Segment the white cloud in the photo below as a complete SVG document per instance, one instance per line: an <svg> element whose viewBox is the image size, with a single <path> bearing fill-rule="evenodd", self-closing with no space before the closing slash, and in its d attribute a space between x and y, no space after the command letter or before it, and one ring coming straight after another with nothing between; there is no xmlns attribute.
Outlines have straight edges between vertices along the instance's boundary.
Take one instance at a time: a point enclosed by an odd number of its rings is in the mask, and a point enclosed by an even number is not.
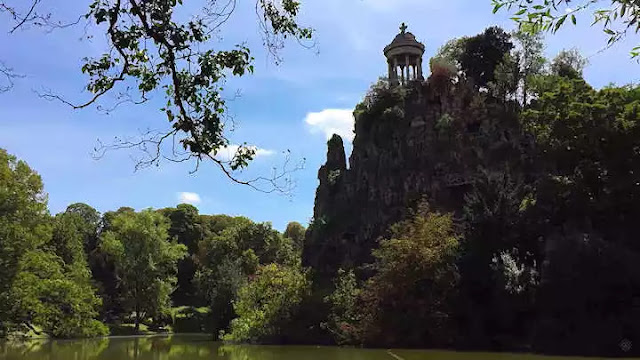
<svg viewBox="0 0 640 360"><path fill-rule="evenodd" d="M195 205L200 203L201 201L199 194L191 192L182 192L178 194L178 195L180 203L185 203Z"/></svg>
<svg viewBox="0 0 640 360"><path fill-rule="evenodd" d="M221 161L231 161L234 157L241 145L235 144L231 144L226 147L219 150L215 157L217 159ZM244 147L255 150L255 154L254 159L274 155L276 152L272 150L260 148L256 146L251 145L247 145Z"/></svg>
<svg viewBox="0 0 640 360"><path fill-rule="evenodd" d="M307 114L304 121L310 126L310 130L312 133L316 133L320 132L325 134L326 138L329 139L334 134L340 135L344 140L352 141L354 136L353 130L354 124L353 110L349 109L326 109L319 112L311 112Z"/></svg>
<svg viewBox="0 0 640 360"><path fill-rule="evenodd" d="M571 13L573 10L572 8L568 7L565 9L566 14L567 13Z"/></svg>

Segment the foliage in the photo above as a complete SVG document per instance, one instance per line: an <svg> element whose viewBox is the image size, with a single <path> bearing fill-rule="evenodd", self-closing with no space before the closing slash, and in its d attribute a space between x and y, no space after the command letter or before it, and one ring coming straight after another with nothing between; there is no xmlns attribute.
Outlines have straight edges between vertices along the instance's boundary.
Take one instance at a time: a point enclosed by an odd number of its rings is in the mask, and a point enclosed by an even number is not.
<svg viewBox="0 0 640 360"><path fill-rule="evenodd" d="M390 237L381 241L378 249L373 252L375 259L373 266L375 273L372 278L368 280L362 293L363 303L363 319L361 323L364 343L389 346L403 344L411 346L426 345L444 346L451 343L453 339L455 323L451 306L455 297L459 275L455 261L458 254L458 237L454 232L451 216L429 211L427 204L423 202L410 218L392 226Z"/></svg>
<svg viewBox="0 0 640 360"><path fill-rule="evenodd" d="M180 260L178 264L177 283L177 289L172 295L173 302L180 305L199 305L203 302L198 296L193 280L196 270L196 255L199 242L204 239L205 229L199 216L197 207L187 204L181 204L174 208L169 208L160 210L170 222L169 234L170 238L175 238L177 242L186 246L188 253L186 257Z"/></svg>
<svg viewBox="0 0 640 360"><path fill-rule="evenodd" d="M46 334L59 338L66 338L89 337L107 335L107 327L94 318L101 303L90 283L90 276L86 267L78 269L65 270L65 264L62 259L54 254L39 250L27 252L20 261L19 272L14 282L11 299L14 304L14 309L23 323L42 328Z"/></svg>
<svg viewBox="0 0 640 360"><path fill-rule="evenodd" d="M356 276L353 270L347 271L340 269L335 280L335 290L329 295L324 298L324 301L330 305L330 312L326 323L320 324L331 333L337 343L341 345L348 344L355 344L360 342L363 336L359 332L362 318L361 309L359 303L362 290L359 286Z"/></svg>
<svg viewBox="0 0 640 360"><path fill-rule="evenodd" d="M71 214L75 214L80 217L81 221L80 222L81 230L83 238L83 242L85 253L89 254L94 251L97 245L97 240L101 217L99 212L89 205L82 203L75 203L68 206L64 213Z"/></svg>
<svg viewBox="0 0 640 360"><path fill-rule="evenodd" d="M588 63L588 60L581 55L575 48L571 50L563 50L554 58L551 64L551 73L558 76L572 78L582 78L583 70Z"/></svg>
<svg viewBox="0 0 640 360"><path fill-rule="evenodd" d="M304 226L297 222L289 222L283 234L284 237L292 240L294 249L299 252L301 252L304 244L306 230Z"/></svg>
<svg viewBox="0 0 640 360"><path fill-rule="evenodd" d="M512 20L518 23L521 29L533 33L544 31L557 32L565 23L569 19L576 26L579 14L592 10L594 5L599 5L604 2L600 0L587 0L577 4L572 4L570 0L492 0L494 14L504 7L513 14ZM603 32L608 36L607 47L611 45L625 37L630 31L636 34L640 31L640 5L635 0L612 0L607 7L598 6L593 12L593 21L591 25L602 24ZM631 52L632 57L640 56L640 46L636 46Z"/></svg>
<svg viewBox="0 0 640 360"><path fill-rule="evenodd" d="M465 40L463 50L460 54L459 62L462 70L468 79L472 80L475 85L479 87L486 87L489 83L494 81L496 68L502 61L507 53L509 53L513 47L510 36L499 27L491 27L486 29L483 33L469 38Z"/></svg>
<svg viewBox="0 0 640 360"><path fill-rule="evenodd" d="M277 339L286 328L304 297L308 294L310 285L307 279L307 275L299 269L275 264L269 264L260 267L253 279L239 290L237 298L234 304L234 310L238 316L232 321L230 332L222 336L223 340L238 342L269 342Z"/></svg>
<svg viewBox="0 0 640 360"><path fill-rule="evenodd" d="M45 334L56 337L85 337L105 334L105 327L95 319L100 302L90 282L90 276L84 251L83 218L76 214L61 214L51 221L48 217L46 206L46 197L40 177L24 163L0 149L0 324L0 336L7 331L40 328Z"/></svg>
<svg viewBox="0 0 640 360"><path fill-rule="evenodd" d="M43 186L40 176L31 169L26 163L7 153L4 149L0 149L0 323L0 335L6 332L13 322L9 298L12 285L18 272L20 259L29 251L34 250L44 243L50 236L50 228L46 222L47 212L47 196L43 191Z"/></svg>
<svg viewBox="0 0 640 360"><path fill-rule="evenodd" d="M237 218L234 224L223 230L219 234L209 237L200 243L198 254L198 260L199 268L195 277L198 288L213 310L216 330L225 329L234 316L233 308L231 303L238 291L246 281L247 277L254 274L259 264L277 263L282 264L295 265L299 263L299 256L294 253L292 240L284 236L272 228L270 223L257 224L245 218Z"/></svg>
<svg viewBox="0 0 640 360"><path fill-rule="evenodd" d="M148 1L92 0L85 18L104 31L109 43L109 49L96 58L85 58L81 71L89 77L86 88L93 96L85 103L73 104L57 95L45 94L46 98L61 100L76 109L85 108L99 102L106 94L119 92L117 106L125 102L146 103L151 95L160 92L166 97L161 110L171 124L170 130L163 132L149 132L139 141L122 140L115 148L140 147L149 156L139 162L138 166L156 165L163 158L161 143L170 138L181 145L182 151L175 149L166 157L174 161L195 160L197 165L204 160L212 161L231 179L247 184L252 183L237 180L231 173L248 165L255 155L256 148L245 144L241 145L229 162L215 156L230 144L225 132L226 99L223 95L225 80L229 75L240 76L253 72L253 58L248 47L241 44L230 50L215 49L212 45L212 36L229 19L235 8L235 3L219 4L215 1L207 1L204 7L190 16L179 15L186 11L182 1L154 0ZM312 37L312 29L300 26L297 21L301 3L294 0L256 0L256 10L267 48L275 55L287 37L305 41Z"/></svg>
<svg viewBox="0 0 640 360"><path fill-rule="evenodd" d="M519 77L521 85L522 99L521 104L526 105L529 100L529 91L533 77L539 75L543 72L546 60L543 53L544 49L541 34L531 34L523 32L516 32L512 36L517 43L518 49L513 57L519 60L519 64L520 72Z"/></svg>
<svg viewBox="0 0 640 360"><path fill-rule="evenodd" d="M429 83L433 85L437 90L437 92L444 95L451 85L457 74L457 69L455 64L450 60L444 57L434 57L430 59L430 66L431 74L429 77Z"/></svg>
<svg viewBox="0 0 640 360"><path fill-rule="evenodd" d="M145 210L139 213L131 212L124 212L115 216L112 221L110 229L101 235L100 244L101 250L113 260L121 289L122 287L125 308L135 313L136 331L141 320L149 316L158 316L167 310L170 306L170 295L173 291L176 283L177 262L186 255L186 246L168 240L168 231L169 225L163 216L151 210Z"/></svg>

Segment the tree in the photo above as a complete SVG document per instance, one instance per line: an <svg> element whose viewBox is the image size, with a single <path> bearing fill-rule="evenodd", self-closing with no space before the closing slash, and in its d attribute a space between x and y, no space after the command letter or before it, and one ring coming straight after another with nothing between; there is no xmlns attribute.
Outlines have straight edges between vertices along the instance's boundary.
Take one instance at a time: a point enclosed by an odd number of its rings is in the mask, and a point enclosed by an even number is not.
<svg viewBox="0 0 640 360"><path fill-rule="evenodd" d="M452 343L455 332L452 303L455 298L459 278L456 263L458 252L458 237L454 231L451 216L429 211L427 204L423 202L416 211L406 220L392 226L390 238L381 240L379 248L373 251L375 259L373 266L375 273L367 282L362 292L362 319L359 325L362 329L364 343L389 346L443 346Z"/></svg>
<svg viewBox="0 0 640 360"><path fill-rule="evenodd" d="M83 247L83 219L77 214L60 214L53 219L49 218L41 178L28 165L0 149L0 324L0 336L12 331L38 327L48 335L55 337L86 337L106 334L106 328L95 319L100 302L91 283L91 278Z"/></svg>
<svg viewBox="0 0 640 360"><path fill-rule="evenodd" d="M202 224L197 208L188 204L181 204L174 208L170 208L159 210L170 221L169 236L176 239L178 243L183 244L187 247L188 255L178 263L178 276L177 289L172 295L173 302L180 305L198 305L200 302L193 280L196 270L196 255L198 247L198 243L204 239L205 230Z"/></svg>
<svg viewBox="0 0 640 360"><path fill-rule="evenodd" d="M4 332L11 321L11 313L9 297L11 289L19 270L19 263L24 254L39 247L51 237L50 227L48 223L47 196L43 190L43 186L40 176L29 167L26 163L7 153L4 149L0 149L0 319L3 323L0 327L0 335Z"/></svg>
<svg viewBox="0 0 640 360"><path fill-rule="evenodd" d="M589 0L576 4L568 0L492 0L493 9L494 13L504 8L513 13L512 19L518 23L521 29L533 33L544 31L557 32L565 23L569 19L576 26L579 14L590 11L595 4L600 5L593 12L593 25L598 24L602 25L604 33L608 35L607 47L623 39L630 31L637 34L640 29L638 22L640 15L640 4L634 0L613 0L605 6L601 0ZM640 46L635 46L631 52L632 57L640 56Z"/></svg>
<svg viewBox="0 0 640 360"><path fill-rule="evenodd" d="M83 242L85 251L87 255L91 254L95 249L97 245L98 229L99 231L101 217L99 212L89 205L82 203L75 203L68 206L64 213L71 214L76 214L81 218L82 222Z"/></svg>
<svg viewBox="0 0 640 360"><path fill-rule="evenodd" d="M92 0L85 18L105 32L110 47L99 57L86 59L81 71L88 76L87 90L92 94L88 100L77 103L52 93L41 94L44 98L63 102L75 109L82 109L100 103L107 94L115 93L116 103L106 108L113 108L125 103L141 104L147 102L152 94L160 93L166 98L161 109L171 126L169 130L145 133L141 139L124 138L111 145L98 147L98 156L111 149L126 148L139 148L143 155L136 167L156 165L163 159L178 162L193 160L197 169L202 161L210 161L235 182L256 187L265 182L276 189L285 174L245 181L236 177L233 172L246 167L256 154L256 147L242 142L231 159L224 159L216 155L230 145L225 126L228 99L224 92L225 79L229 76L241 76L254 71L250 49L243 45L238 45L233 49L221 50L211 43L212 36L228 21L236 7L236 0L221 2L207 0L203 8L189 16L183 16L183 1L157 0L150 1ZM293 38L302 41L312 39L312 29L297 24L300 2L293 0L256 0L256 10L265 45L275 59L286 38ZM166 141L169 146L162 147ZM175 149L177 143L181 149Z"/></svg>
<svg viewBox="0 0 640 360"><path fill-rule="evenodd" d="M284 237L277 231L272 228L270 223L255 223L246 218L237 218L231 226L223 230L218 234L205 239L199 244L198 259L199 268L196 274L196 282L200 291L209 303L215 316L215 326L216 330L225 329L234 317L232 302L240 288L244 285L248 277L254 275L259 265L273 263L284 264L293 266L299 264L299 254L294 253L291 239Z"/></svg>
<svg viewBox="0 0 640 360"><path fill-rule="evenodd" d="M521 103L524 105L528 104L530 84L533 77L542 73L546 60L543 53L544 47L541 34L531 34L520 31L514 33L512 36L518 44L517 57L520 61L520 74L522 97Z"/></svg>
<svg viewBox="0 0 640 360"><path fill-rule="evenodd" d="M237 299L233 304L235 313L239 316L231 322L231 328L229 333L223 336L223 340L238 342L273 342L284 337L288 324L293 318L304 297L308 295L310 287L306 274L298 269L275 264L269 264L259 268L252 280L239 290Z"/></svg>
<svg viewBox="0 0 640 360"><path fill-rule="evenodd" d="M495 26L486 29L483 33L469 38L464 41L464 48L460 55L459 62L462 70L469 79L473 80L475 85L479 87L486 87L489 83L494 81L496 68L503 60L506 54L510 52L513 46L510 40L510 36L500 28Z"/></svg>
<svg viewBox="0 0 640 360"><path fill-rule="evenodd" d="M101 250L113 260L120 287L122 288L126 309L135 313L135 331L139 330L140 322L148 316L157 316L163 313L170 304L170 296L174 289L176 282L177 262L186 255L186 246L168 240L168 231L169 225L164 217L160 214L151 210L145 210L138 213L132 212L124 212L115 216L112 220L110 229L101 235L100 244Z"/></svg>
<svg viewBox="0 0 640 360"><path fill-rule="evenodd" d="M583 57L576 48L569 50L562 50L553 60L551 64L551 73L558 76L572 78L582 78L585 66L588 65L588 60Z"/></svg>
<svg viewBox="0 0 640 360"><path fill-rule="evenodd" d="M292 240L293 246L297 251L301 252L304 244L306 230L304 226L297 222L288 223L284 233L283 232L284 237Z"/></svg>
<svg viewBox="0 0 640 360"><path fill-rule="evenodd" d="M500 170L490 170L486 169L476 176L472 189L466 194L463 214L464 236L461 242L461 255L458 262L461 276L460 285L459 317L461 321L462 337L467 346L497 349L509 348L510 344L525 341L533 320L532 312L525 310L533 307L534 291L536 287L536 260L540 260L539 255L536 229L527 228L523 225L531 199L520 173L507 168Z"/></svg>
<svg viewBox="0 0 640 360"><path fill-rule="evenodd" d="M46 334L56 338L69 338L103 336L109 334L106 326L96 319L101 302L91 283L90 273L85 262L80 261L67 263L55 254L41 250L33 250L26 253L20 260L19 271L14 282L10 298L14 306L13 310L17 319L31 330L35 326L43 330Z"/></svg>
<svg viewBox="0 0 640 360"><path fill-rule="evenodd" d="M335 290L329 295L324 298L324 302L329 304L330 310L326 322L320 325L329 331L334 338L336 343L340 345L357 344L363 341L362 327L361 323L363 316L360 306L361 302L362 289L353 270L347 271L340 269L334 283Z"/></svg>

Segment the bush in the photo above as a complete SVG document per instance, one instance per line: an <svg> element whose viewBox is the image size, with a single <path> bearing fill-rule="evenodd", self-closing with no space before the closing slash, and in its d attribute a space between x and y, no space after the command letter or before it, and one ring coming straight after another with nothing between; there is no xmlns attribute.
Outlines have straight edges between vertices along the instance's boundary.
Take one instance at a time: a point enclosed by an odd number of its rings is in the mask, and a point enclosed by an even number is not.
<svg viewBox="0 0 640 360"><path fill-rule="evenodd" d="M233 305L235 312L238 316L231 323L230 333L226 334L222 333L221 337L224 341L257 343L261 342L272 342L283 335L302 301L309 294L310 285L306 273L296 268L275 264L269 264L259 268L255 276L244 286L240 289Z"/></svg>
<svg viewBox="0 0 640 360"><path fill-rule="evenodd" d="M360 342L361 338L359 331L359 322L361 319L361 312L358 303L362 291L358 286L357 279L353 270L347 271L340 269L335 280L335 291L324 299L325 303L329 303L330 311L327 322L320 325L330 332L336 342L341 345L348 344L355 344Z"/></svg>
<svg viewBox="0 0 640 360"><path fill-rule="evenodd" d="M456 262L459 247L458 238L454 232L451 216L429 211L428 206L423 202L409 219L394 225L391 230L391 237L381 241L380 247L373 252L375 259L374 267L376 274L368 280L361 294L363 314L359 325L363 342L368 345L405 346L444 346L452 344L455 333L452 305L455 299L459 277Z"/></svg>

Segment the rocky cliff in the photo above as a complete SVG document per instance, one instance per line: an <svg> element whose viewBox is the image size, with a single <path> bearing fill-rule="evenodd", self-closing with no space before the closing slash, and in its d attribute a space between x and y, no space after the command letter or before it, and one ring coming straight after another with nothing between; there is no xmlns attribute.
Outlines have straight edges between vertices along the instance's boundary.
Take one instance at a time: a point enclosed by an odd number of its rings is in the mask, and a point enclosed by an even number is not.
<svg viewBox="0 0 640 360"><path fill-rule="evenodd" d="M319 185L317 189L313 221L307 232L302 264L312 267L317 281L329 281L339 268L357 268L371 261L371 251L392 224L404 218L409 210L421 199L426 199L435 210L454 212L454 217L461 217L465 194L471 187L478 170L488 165L502 163L515 152L509 150L521 145L515 143L515 117L474 87L431 78L425 82L415 82L406 86L390 87L382 81L374 86L355 110L355 137L348 167L342 139L335 134L328 142L327 161L318 172Z"/></svg>

